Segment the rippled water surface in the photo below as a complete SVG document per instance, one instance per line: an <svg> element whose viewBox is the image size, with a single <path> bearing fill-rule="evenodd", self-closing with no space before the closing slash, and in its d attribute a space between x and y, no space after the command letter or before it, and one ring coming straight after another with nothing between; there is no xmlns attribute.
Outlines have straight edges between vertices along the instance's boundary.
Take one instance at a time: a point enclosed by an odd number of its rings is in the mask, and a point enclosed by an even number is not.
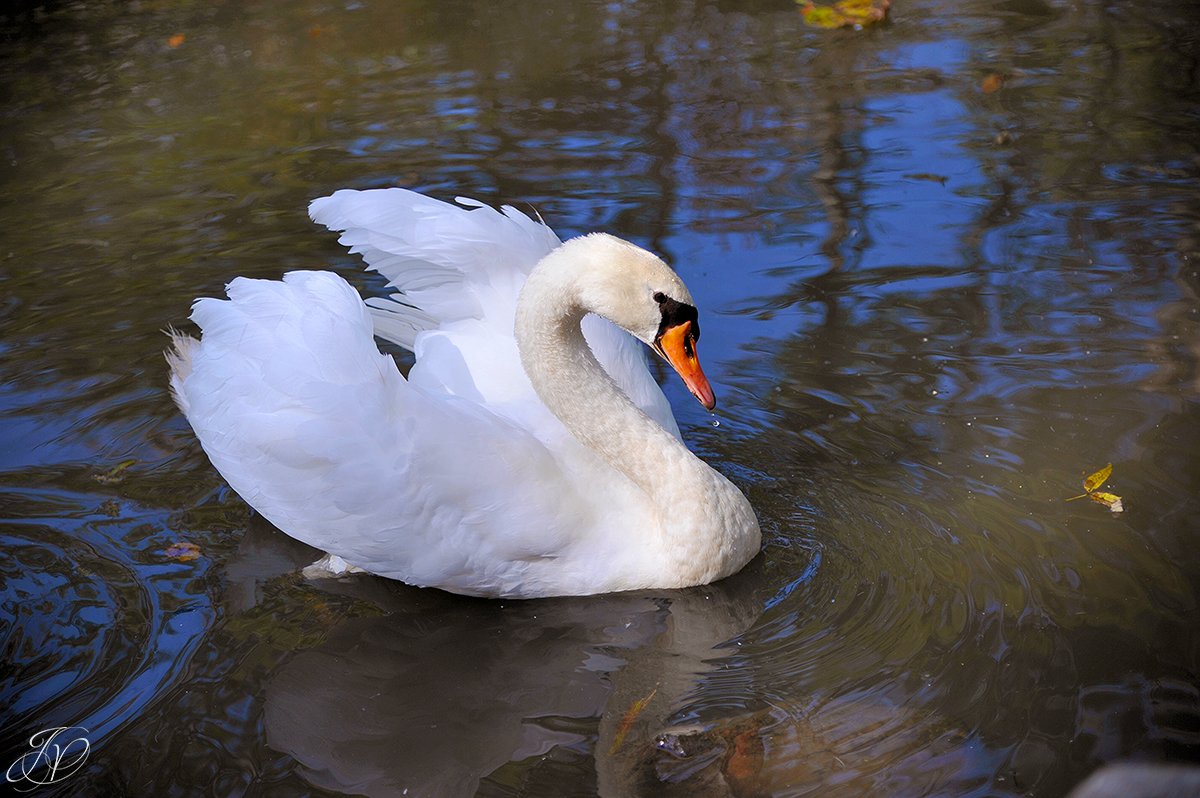
<svg viewBox="0 0 1200 798"><path fill-rule="evenodd" d="M92 750L80 770L32 795L766 795L1057 796L1109 760L1200 760L1200 190L1200 19L1187 3L896 0L890 23L864 32L807 29L794 2L177 2L27 3L0 19L0 592L0 766L27 753L30 734L55 726L86 727ZM689 443L748 493L765 528L764 553L739 576L703 589L525 602L474 601L369 577L311 584L295 572L314 555L255 517L214 471L166 394L162 329L187 324L191 298L215 294L236 274L275 278L291 268L334 268L370 296L384 286L305 218L307 200L339 188L389 185L535 208L563 236L604 229L660 251L685 277L702 310L705 364L721 402L717 426L673 377L663 380ZM1080 499L1082 477L1110 461L1124 513Z"/></svg>

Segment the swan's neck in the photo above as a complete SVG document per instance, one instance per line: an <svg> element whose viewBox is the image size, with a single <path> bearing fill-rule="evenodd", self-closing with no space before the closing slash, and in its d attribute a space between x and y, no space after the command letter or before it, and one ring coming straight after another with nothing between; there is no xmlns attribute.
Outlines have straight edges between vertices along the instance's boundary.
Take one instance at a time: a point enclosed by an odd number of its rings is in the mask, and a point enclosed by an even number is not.
<svg viewBox="0 0 1200 798"><path fill-rule="evenodd" d="M584 337L580 324L587 313L561 278L561 270L534 270L522 293L517 313L516 337L524 369L541 399L579 441L603 457L661 505L683 486L694 484L700 471L710 471L678 439L636 407L597 361Z"/></svg>
<svg viewBox="0 0 1200 798"><path fill-rule="evenodd" d="M537 394L573 435L645 491L658 512L657 530L638 531L654 539L667 575L654 578L658 586L681 586L705 583L734 573L757 553L760 542L759 528L750 504L734 485L694 455L673 435L639 409L613 381L594 356L582 333L581 323L588 310L579 297L577 271L588 266L551 255L534 269L523 290L518 304L515 331L523 366Z"/></svg>

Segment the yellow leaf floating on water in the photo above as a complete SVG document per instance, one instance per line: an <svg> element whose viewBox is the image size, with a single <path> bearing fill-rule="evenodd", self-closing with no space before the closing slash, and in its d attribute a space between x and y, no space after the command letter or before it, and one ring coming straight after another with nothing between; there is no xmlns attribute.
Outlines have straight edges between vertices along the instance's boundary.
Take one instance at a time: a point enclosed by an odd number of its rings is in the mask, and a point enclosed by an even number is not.
<svg viewBox="0 0 1200 798"><path fill-rule="evenodd" d="M804 22L809 26L830 29L839 28L846 24L843 18L833 8L822 6L816 6L809 2L802 7L801 11Z"/></svg>
<svg viewBox="0 0 1200 798"><path fill-rule="evenodd" d="M1108 463L1105 467L1085 478L1083 485L1084 488L1089 494L1096 490L1104 484L1112 474L1113 468L1112 463Z"/></svg>
<svg viewBox="0 0 1200 798"><path fill-rule="evenodd" d="M801 7L801 13L804 21L808 26L829 29L845 27L860 27L884 21L892 0L841 0L830 6L819 6L808 0L796 0Z"/></svg>
<svg viewBox="0 0 1200 798"><path fill-rule="evenodd" d="M172 559L182 562L187 562L198 558L201 553L200 547L196 544L184 541L174 543L167 547L165 551L166 555Z"/></svg>
<svg viewBox="0 0 1200 798"><path fill-rule="evenodd" d="M633 725L637 718L650 702L657 692L657 686L646 696L635 701L625 713L618 725L609 753L614 754L621 746L628 732Z"/></svg>
<svg viewBox="0 0 1200 798"><path fill-rule="evenodd" d="M1065 500L1072 501L1083 498L1088 498L1109 508L1114 514L1124 512L1121 497L1115 494L1097 490L1111 477L1113 469L1112 463L1108 463L1105 467L1088 476L1084 479L1083 486L1085 493Z"/></svg>

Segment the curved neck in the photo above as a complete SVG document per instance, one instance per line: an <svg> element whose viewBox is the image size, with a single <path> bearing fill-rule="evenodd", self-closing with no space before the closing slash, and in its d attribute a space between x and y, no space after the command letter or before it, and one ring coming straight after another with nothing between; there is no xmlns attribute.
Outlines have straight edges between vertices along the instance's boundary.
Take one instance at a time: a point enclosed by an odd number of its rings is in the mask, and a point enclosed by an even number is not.
<svg viewBox="0 0 1200 798"><path fill-rule="evenodd" d="M710 582L735 572L759 551L760 531L752 507L734 485L694 455L674 436L636 407L602 367L585 340L580 324L588 310L580 295L586 271L596 265L567 251L569 243L552 252L535 267L522 290L516 312L515 335L523 367L540 399L574 436L645 491L660 514L657 534L651 536L660 550L654 561L663 570L651 580L658 586L685 586Z"/></svg>
<svg viewBox="0 0 1200 798"><path fill-rule="evenodd" d="M515 334L523 366L541 400L576 438L601 456L659 502L684 484L693 485L695 480L680 480L680 470L710 472L678 439L636 407L595 358L582 333L581 322L588 311L581 304L573 284L571 267L561 261L549 263L543 261L531 274L523 290L517 308Z"/></svg>

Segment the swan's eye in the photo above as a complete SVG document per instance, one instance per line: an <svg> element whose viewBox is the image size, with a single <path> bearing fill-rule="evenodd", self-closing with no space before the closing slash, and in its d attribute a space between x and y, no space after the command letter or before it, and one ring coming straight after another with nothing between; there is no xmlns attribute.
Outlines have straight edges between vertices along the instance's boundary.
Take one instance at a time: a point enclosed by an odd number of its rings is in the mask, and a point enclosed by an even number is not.
<svg viewBox="0 0 1200 798"><path fill-rule="evenodd" d="M690 304L682 303L665 295L661 292L656 292L653 297L659 304L661 316L661 321L655 340L656 344L668 329L674 328L686 322L690 324L690 336L693 341L698 341L700 334L697 309Z"/></svg>

